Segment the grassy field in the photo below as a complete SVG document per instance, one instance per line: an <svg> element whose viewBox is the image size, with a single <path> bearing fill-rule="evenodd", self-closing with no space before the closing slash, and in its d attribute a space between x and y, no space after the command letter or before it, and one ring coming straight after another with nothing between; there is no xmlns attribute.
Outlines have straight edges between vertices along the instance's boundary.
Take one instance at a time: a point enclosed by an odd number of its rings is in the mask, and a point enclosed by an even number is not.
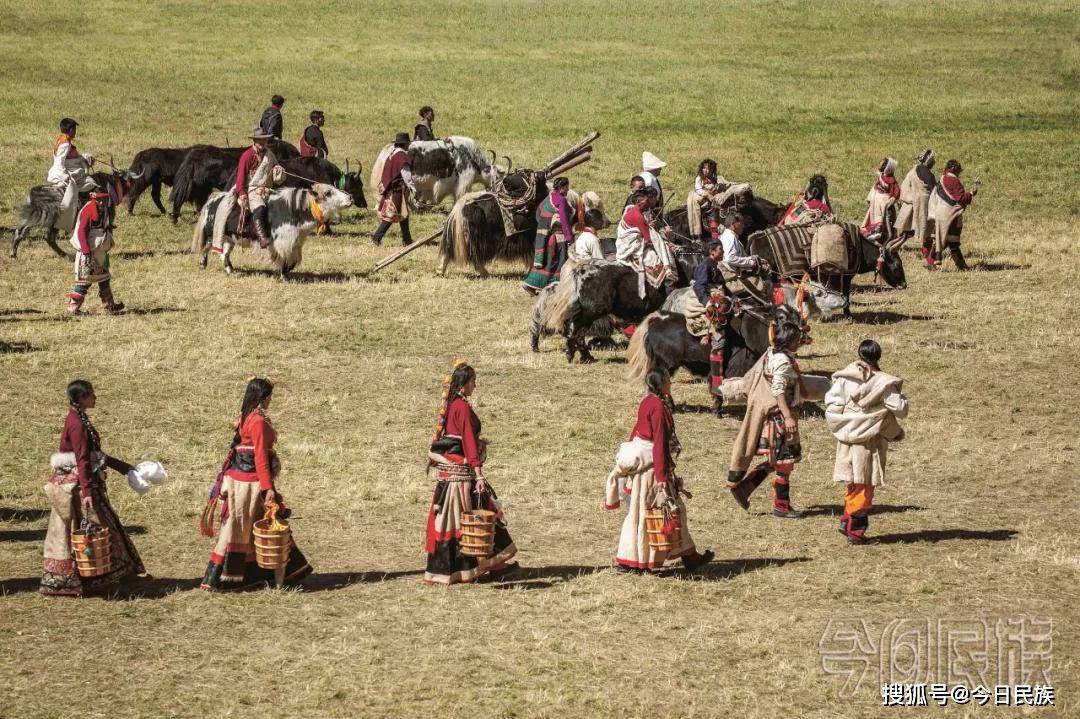
<svg viewBox="0 0 1080 719"><path fill-rule="evenodd" d="M499 265L485 282L460 269L439 280L430 248L376 275L372 212L351 212L334 237L311 240L297 281L283 286L240 251L234 277L189 256L190 213L175 228L142 201L135 217L120 216L112 268L117 296L131 308L123 317L91 316L72 322L62 316L72 271L37 239L0 273L0 717L707 716L784 717L884 716L876 670L851 698L823 668L820 643L831 619L865 619L878 635L894 619L995 621L1020 615L1052 620L1055 706L1037 716L1077 715L1080 560L1076 505L1077 305L1077 5L1045 2L488 3L431 1L422 3L19 3L0 0L0 225L10 228L26 188L43 180L59 117L77 117L81 150L126 162L141 147L239 142L275 91L285 95L286 139L296 140L312 107L325 109L332 159L372 161L379 147L414 122L420 104L437 107L437 132L469 135L522 166L539 167L593 128L603 132L592 163L573 172L572 182L617 206L645 148L669 161L665 187L679 199L703 155L715 158L727 178L751 180L761 196L786 201L814 171L827 173L838 213L858 221L875 166L887 152L906 168L924 145L964 162L966 179L984 179L963 237L974 272L928 274L907 254L908 290L876 292L865 277L854 296L854 322L817 325L803 368L832 371L849 362L860 339L876 337L913 403L906 442L896 446L871 530L881 542L851 549L835 531L843 488L831 482L833 444L821 417L804 420L805 459L794 474L792 497L813 515L797 523L771 519L763 493L744 514L722 486L738 417L710 415L705 387L679 375L675 386L693 532L720 560L702 576L623 577L610 570L622 514L602 511L603 480L642 393L626 381L622 352L604 352L596 366L568 366L555 339L538 356L527 351L528 298L519 290L521 267ZM159 458L172 472L169 486L140 498L114 477L112 496L152 575L116 599L48 600L36 594L47 513L42 487L66 409L62 389L75 377L90 378L99 392L95 421L110 452L129 460ZM196 589L211 546L195 529L204 497L229 441L245 378L257 372L273 378L284 495L296 509L295 535L317 571L307 591L211 596ZM444 589L422 585L422 535L431 486L423 465L444 374L458 356L479 368L478 409L493 445L487 474L504 500L525 571L511 582ZM417 237L438 226L439 214L416 221ZM919 681L960 682L935 668Z"/></svg>

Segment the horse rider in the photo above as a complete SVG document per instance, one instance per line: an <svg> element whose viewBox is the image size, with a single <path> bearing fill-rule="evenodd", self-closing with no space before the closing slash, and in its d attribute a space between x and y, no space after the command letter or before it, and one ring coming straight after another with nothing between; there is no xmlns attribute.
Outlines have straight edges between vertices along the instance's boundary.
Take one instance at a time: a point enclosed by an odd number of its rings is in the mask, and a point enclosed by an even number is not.
<svg viewBox="0 0 1080 719"><path fill-rule="evenodd" d="M316 109L310 113L310 124L305 130L300 140L299 147L301 156L307 156L325 159L328 157L328 148L321 128L325 122L324 112Z"/></svg>
<svg viewBox="0 0 1080 719"><path fill-rule="evenodd" d="M377 211L381 223L372 237L373 244L377 246L381 245L382 239L393 223L400 223L403 245L410 245L412 241L409 224L408 199L405 194L406 189L415 196L416 190L414 185L408 149L410 142L408 132L398 132L393 142L394 148L384 162L382 173L377 189L380 198Z"/></svg>
<svg viewBox="0 0 1080 719"><path fill-rule="evenodd" d="M274 172L280 172L275 155L268 147L268 142L272 136L261 125L253 128L251 135L252 145L246 149L239 159L234 190L239 205L243 211L250 212L253 222L254 233L260 247L264 249L268 247L271 241L271 231L268 214L267 199L274 180Z"/></svg>
<svg viewBox="0 0 1080 719"><path fill-rule="evenodd" d="M59 123L59 135L55 143L52 155L51 165L48 171L46 181L61 190L64 194L61 205L61 214L73 221L79 208L79 193L87 194L98 187L90 175L90 171L95 161L91 155L79 153L73 142L78 124L73 118L65 117ZM75 184L71 193L64 192L70 183ZM69 222L66 227L72 226L73 222Z"/></svg>
<svg viewBox="0 0 1080 719"><path fill-rule="evenodd" d="M260 120L259 125L264 131L268 135L279 140L283 137L283 118L281 110L285 100L281 95L276 94L271 97L271 105L264 110Z"/></svg>

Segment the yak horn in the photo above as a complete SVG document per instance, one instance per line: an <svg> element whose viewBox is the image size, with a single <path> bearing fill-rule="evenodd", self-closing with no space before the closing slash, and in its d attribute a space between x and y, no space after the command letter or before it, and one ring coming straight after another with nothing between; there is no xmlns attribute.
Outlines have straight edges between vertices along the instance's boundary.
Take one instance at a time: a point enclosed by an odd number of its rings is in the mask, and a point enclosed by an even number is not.
<svg viewBox="0 0 1080 719"><path fill-rule="evenodd" d="M133 180L140 179L145 173L145 169L137 174L128 172L127 174L129 180Z"/></svg>
<svg viewBox="0 0 1080 719"><path fill-rule="evenodd" d="M491 164L494 165L497 159L496 153L494 151L490 150L488 151L490 152L492 157Z"/></svg>
<svg viewBox="0 0 1080 719"><path fill-rule="evenodd" d="M357 160L357 173L359 176L362 172L362 164L360 160Z"/></svg>
<svg viewBox="0 0 1080 719"><path fill-rule="evenodd" d="M348 158L345 159L346 169L346 174L350 173L349 172L349 162Z"/></svg>
<svg viewBox="0 0 1080 719"><path fill-rule="evenodd" d="M506 173L508 174L511 172L512 168L512 162L511 158L508 157L510 156L502 156L507 160Z"/></svg>

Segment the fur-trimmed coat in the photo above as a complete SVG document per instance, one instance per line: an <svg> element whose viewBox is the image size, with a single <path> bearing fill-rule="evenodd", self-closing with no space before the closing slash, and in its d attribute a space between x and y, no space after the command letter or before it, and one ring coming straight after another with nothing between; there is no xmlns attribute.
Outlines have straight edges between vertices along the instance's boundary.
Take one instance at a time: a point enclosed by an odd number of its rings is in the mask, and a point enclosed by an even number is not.
<svg viewBox="0 0 1080 719"><path fill-rule="evenodd" d="M860 360L833 374L833 384L825 398L827 426L838 440L836 461L834 467L834 480L846 483L884 485L886 459L888 444L904 439L904 431L897 420L907 417L908 401L901 391L903 382L900 378L873 369Z"/></svg>

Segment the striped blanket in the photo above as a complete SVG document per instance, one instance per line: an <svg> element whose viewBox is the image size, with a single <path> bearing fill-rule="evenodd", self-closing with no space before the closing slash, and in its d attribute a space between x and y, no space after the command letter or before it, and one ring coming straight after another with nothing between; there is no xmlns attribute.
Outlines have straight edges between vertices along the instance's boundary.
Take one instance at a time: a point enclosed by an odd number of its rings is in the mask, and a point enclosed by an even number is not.
<svg viewBox="0 0 1080 719"><path fill-rule="evenodd" d="M771 227L753 234L749 239L750 253L773 257L777 271L784 276L795 276L811 271L810 261L811 249L815 228L811 226L795 226L791 227ZM859 232L858 226L849 222L838 222L844 227L844 236L848 246L848 256L851 264L848 268L849 274L856 270L857 250L855 239Z"/></svg>

